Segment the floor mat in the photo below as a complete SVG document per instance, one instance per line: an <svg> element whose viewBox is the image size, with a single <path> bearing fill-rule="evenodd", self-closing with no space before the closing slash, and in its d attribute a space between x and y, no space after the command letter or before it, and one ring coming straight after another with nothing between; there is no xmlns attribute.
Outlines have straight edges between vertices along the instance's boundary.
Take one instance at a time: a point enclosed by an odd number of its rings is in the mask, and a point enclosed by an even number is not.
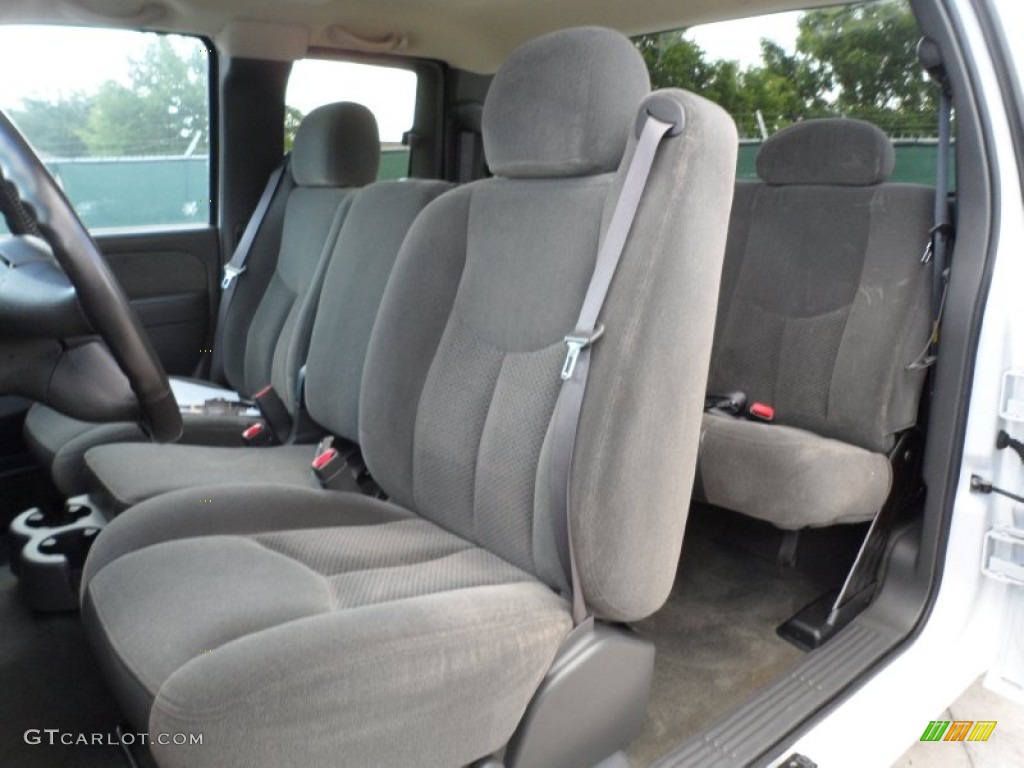
<svg viewBox="0 0 1024 768"><path fill-rule="evenodd" d="M0 733L0 766L12 768L121 768L127 764L118 746L111 745L67 746L48 744L50 737L43 729L58 729L63 734L111 735L119 719L115 704L105 689L76 615L33 615L19 600L16 580L4 566L0 571ZM40 744L27 743L26 731L29 739L39 736Z"/></svg>
<svg viewBox="0 0 1024 768"><path fill-rule="evenodd" d="M751 553L714 532L688 529L674 591L661 611L635 626L638 631L655 643L657 649L653 693L644 730L628 751L633 766L646 766L781 675L801 658L803 653L777 636L774 628L831 586L827 579L813 577Z"/></svg>

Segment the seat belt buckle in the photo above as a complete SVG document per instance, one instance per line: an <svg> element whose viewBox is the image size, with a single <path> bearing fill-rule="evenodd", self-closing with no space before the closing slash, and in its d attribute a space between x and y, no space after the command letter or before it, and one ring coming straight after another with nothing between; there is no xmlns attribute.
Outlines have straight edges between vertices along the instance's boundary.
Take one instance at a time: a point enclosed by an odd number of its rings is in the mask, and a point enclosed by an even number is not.
<svg viewBox="0 0 1024 768"><path fill-rule="evenodd" d="M271 385L267 385L253 395L253 399L274 440L278 443L284 443L291 431L292 425L292 419L287 407Z"/></svg>
<svg viewBox="0 0 1024 768"><path fill-rule="evenodd" d="M242 433L242 438L246 446L251 446L256 447L270 445L273 441L273 437L271 432L263 422L257 422L247 427Z"/></svg>
<svg viewBox="0 0 1024 768"><path fill-rule="evenodd" d="M228 290L234 281L247 270L245 266L236 266L229 263L224 266L221 283L222 292Z"/></svg>
<svg viewBox="0 0 1024 768"><path fill-rule="evenodd" d="M760 402L754 402L749 409L749 415L753 418L761 421L770 422L774 420L775 416L775 410L773 406Z"/></svg>
<svg viewBox="0 0 1024 768"><path fill-rule="evenodd" d="M738 391L719 394L709 394L705 395L704 410L707 412L736 417L742 417L747 401L747 396L744 392Z"/></svg>
<svg viewBox="0 0 1024 768"><path fill-rule="evenodd" d="M567 352L561 373L561 380L566 381L572 377L580 354L582 350L588 348L604 334L604 326L598 322L593 331L589 331L577 329L564 337L564 341L567 346Z"/></svg>
<svg viewBox="0 0 1024 768"><path fill-rule="evenodd" d="M335 446L333 437L328 436L318 443L316 455L311 463L311 471L321 487L326 489L343 490L352 490L355 486L355 481L348 467L349 459L353 452L349 450L340 450Z"/></svg>

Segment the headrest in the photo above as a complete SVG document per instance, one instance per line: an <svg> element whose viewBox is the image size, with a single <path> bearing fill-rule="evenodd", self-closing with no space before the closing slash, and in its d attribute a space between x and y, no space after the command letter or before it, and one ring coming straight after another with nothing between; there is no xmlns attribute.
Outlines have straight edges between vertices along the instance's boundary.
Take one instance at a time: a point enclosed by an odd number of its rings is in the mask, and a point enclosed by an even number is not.
<svg viewBox="0 0 1024 768"><path fill-rule="evenodd" d="M370 110L358 103L340 102L317 107L303 119L297 131L294 142L291 163L292 176L298 186L317 187L361 187L376 180L380 156L380 143L376 119Z"/></svg>
<svg viewBox="0 0 1024 768"><path fill-rule="evenodd" d="M894 169L895 158L893 146L887 136L878 128L870 123L854 119L811 119L792 125L780 131L765 141L756 158L757 175L766 183L772 185L823 185L866 186L880 183L886 180Z"/></svg>
<svg viewBox="0 0 1024 768"><path fill-rule="evenodd" d="M623 155L641 100L651 91L647 67L633 43L620 33L600 27L583 27L554 32L525 43L510 54L493 79L484 104L482 127L485 154L491 171L498 176L519 177L579 176L616 170Z"/></svg>

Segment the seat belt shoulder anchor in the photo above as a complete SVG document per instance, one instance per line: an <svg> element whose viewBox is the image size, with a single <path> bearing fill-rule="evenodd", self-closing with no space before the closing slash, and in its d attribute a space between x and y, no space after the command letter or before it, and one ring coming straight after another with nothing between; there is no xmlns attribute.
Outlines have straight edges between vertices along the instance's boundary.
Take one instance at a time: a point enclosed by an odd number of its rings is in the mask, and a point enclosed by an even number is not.
<svg viewBox="0 0 1024 768"><path fill-rule="evenodd" d="M564 337L564 341L567 346L567 352L561 373L561 378L564 382L572 377L579 355L582 350L590 346L604 334L604 326L598 322L592 331L577 329Z"/></svg>

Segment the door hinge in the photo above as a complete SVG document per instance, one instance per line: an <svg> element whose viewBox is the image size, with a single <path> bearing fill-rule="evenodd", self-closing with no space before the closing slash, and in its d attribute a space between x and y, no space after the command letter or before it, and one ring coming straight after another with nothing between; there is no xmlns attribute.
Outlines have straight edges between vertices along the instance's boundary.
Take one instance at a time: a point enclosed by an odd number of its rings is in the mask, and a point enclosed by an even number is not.
<svg viewBox="0 0 1024 768"><path fill-rule="evenodd" d="M1001 582L1024 587L1024 530L1013 527L1002 527L989 530L985 535L981 568L984 575Z"/></svg>
<svg viewBox="0 0 1024 768"><path fill-rule="evenodd" d="M1024 586L1024 529L1011 525L1000 525L987 531L984 538L981 565L982 574L1003 583ZM994 486L992 482L977 475L972 475L970 482L970 490L975 493L986 494L997 494L1024 504L1024 497Z"/></svg>

